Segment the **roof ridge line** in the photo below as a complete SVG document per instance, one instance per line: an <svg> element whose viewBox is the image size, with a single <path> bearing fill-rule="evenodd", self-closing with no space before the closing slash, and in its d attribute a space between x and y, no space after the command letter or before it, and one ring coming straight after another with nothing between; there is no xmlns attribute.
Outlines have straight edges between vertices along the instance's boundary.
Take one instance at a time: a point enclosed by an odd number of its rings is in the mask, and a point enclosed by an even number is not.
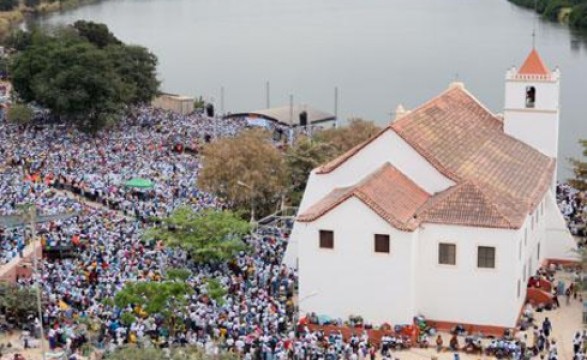
<svg viewBox="0 0 587 360"><path fill-rule="evenodd" d="M368 201L369 197L363 191L359 189L355 189L352 194L359 200L373 211L382 218L388 222L397 229L401 231L412 231L413 229L400 221L386 211L377 204L373 204Z"/></svg>
<svg viewBox="0 0 587 360"><path fill-rule="evenodd" d="M475 189L479 191L479 192L483 198L496 212L506 223L510 225L511 228L516 228L508 218L502 213L494 202L493 202L476 182L470 179L469 179L463 183L463 185L467 185L468 184L472 185Z"/></svg>
<svg viewBox="0 0 587 360"><path fill-rule="evenodd" d="M462 183L456 183L456 184L445 189L433 195L425 202L419 207L415 213L416 216L418 217L433 208L439 201L443 200L454 192L459 189Z"/></svg>
<svg viewBox="0 0 587 360"><path fill-rule="evenodd" d="M460 89L465 92L465 94L469 96L476 104L490 115L496 121L500 124L503 125L503 121L502 121L498 118L496 114L495 114L480 101L474 94L469 91L464 87Z"/></svg>
<svg viewBox="0 0 587 360"><path fill-rule="evenodd" d="M409 112L404 116L403 116L395 121L391 122L387 127L392 128L394 128L394 125L400 123L404 121L404 119L408 118L418 111L429 105L431 103L437 99L452 91L456 89L456 87L449 87L444 90L435 96L425 102L414 108L408 110Z"/></svg>
<svg viewBox="0 0 587 360"><path fill-rule="evenodd" d="M462 178L451 170L442 165L432 154L423 148L418 144L409 142L404 135L401 130L393 128L389 128L394 132L407 144L416 151L419 155L423 157L425 161L434 167L440 173L456 183ZM410 115L407 115L401 119L404 119Z"/></svg>
<svg viewBox="0 0 587 360"><path fill-rule="evenodd" d="M311 222L325 215L329 212L337 207L354 195L354 189L350 190L345 190L345 192L337 201L333 202L333 204L323 211L313 214L313 216L297 216L295 221ZM343 187L338 189L344 189ZM336 189L332 190L336 192Z"/></svg>
<svg viewBox="0 0 587 360"><path fill-rule="evenodd" d="M324 164L321 165L316 168L316 174L327 174L338 168L338 167L344 163L354 155L364 148L369 144L381 136L384 132L388 130L388 127L384 127L384 128L370 138L348 150L342 154Z"/></svg>

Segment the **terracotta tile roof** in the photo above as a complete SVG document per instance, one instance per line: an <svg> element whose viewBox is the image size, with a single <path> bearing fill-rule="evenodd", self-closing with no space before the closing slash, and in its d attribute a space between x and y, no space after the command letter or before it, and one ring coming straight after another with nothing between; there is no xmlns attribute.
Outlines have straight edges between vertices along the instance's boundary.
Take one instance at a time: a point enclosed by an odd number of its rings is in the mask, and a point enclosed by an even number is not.
<svg viewBox="0 0 587 360"><path fill-rule="evenodd" d="M526 216L539 202L550 185L555 167L555 160L548 157L526 144L504 133L501 121L493 115L463 88L454 87L395 123L391 126L401 137L418 151L432 164L455 174L457 183L470 182L474 183L492 203L499 212L515 227L521 227ZM454 217L447 213L447 222Z"/></svg>
<svg viewBox="0 0 587 360"><path fill-rule="evenodd" d="M555 161L522 142L504 133L502 121L495 116L462 87L454 86L395 122L383 131L394 131L442 173L457 183L454 187L432 197L416 213L420 217L414 222L429 222L487 227L518 228L522 226L526 216L536 207L549 187L555 170ZM382 133L320 168L318 173L327 173L335 169ZM377 203L386 203L382 208L392 208L397 199L383 199L394 186L390 183L377 185L385 188L378 196ZM415 191L416 203L420 200L421 193ZM398 181L391 177L383 177L388 182ZM410 189L402 184L401 189L406 190ZM326 207L325 199L319 202ZM408 196L403 192L402 201Z"/></svg>
<svg viewBox="0 0 587 360"><path fill-rule="evenodd" d="M525 75L549 75L550 71L541 58L535 48L530 53L521 67L518 72L518 74Z"/></svg>
<svg viewBox="0 0 587 360"><path fill-rule="evenodd" d="M501 211L494 201L487 196L478 186L471 182L464 182L448 189L436 195L427 202L417 213L417 218L419 222L435 223L496 228L515 228L515 225L511 223L506 214Z"/></svg>
<svg viewBox="0 0 587 360"><path fill-rule="evenodd" d="M413 230L419 225L413 214L429 199L430 195L390 164L386 163L379 169L354 186L336 189L298 216L297 221L304 222L314 221L351 197L355 197L363 202L382 218L398 229L409 231Z"/></svg>

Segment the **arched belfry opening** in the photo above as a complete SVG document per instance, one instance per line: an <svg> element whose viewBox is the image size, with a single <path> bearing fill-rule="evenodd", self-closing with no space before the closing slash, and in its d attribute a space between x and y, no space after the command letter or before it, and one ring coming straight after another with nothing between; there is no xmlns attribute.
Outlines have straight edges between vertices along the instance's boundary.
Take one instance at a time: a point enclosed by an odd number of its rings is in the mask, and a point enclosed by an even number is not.
<svg viewBox="0 0 587 360"><path fill-rule="evenodd" d="M526 103L526 108L533 108L535 107L536 97L536 88L533 86L527 86L526 89L526 100L525 105Z"/></svg>

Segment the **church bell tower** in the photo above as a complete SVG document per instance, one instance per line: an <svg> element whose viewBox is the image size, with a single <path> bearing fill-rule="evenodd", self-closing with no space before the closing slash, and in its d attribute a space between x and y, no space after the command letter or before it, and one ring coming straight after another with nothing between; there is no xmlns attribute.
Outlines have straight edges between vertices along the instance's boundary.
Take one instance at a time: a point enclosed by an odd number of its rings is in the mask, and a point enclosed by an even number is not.
<svg viewBox="0 0 587 360"><path fill-rule="evenodd" d="M558 155L559 118L560 74L559 70L550 71L541 58L537 50L533 49L519 70L514 67L507 72L506 77L504 121L504 132L533 147L549 157L557 159Z"/></svg>

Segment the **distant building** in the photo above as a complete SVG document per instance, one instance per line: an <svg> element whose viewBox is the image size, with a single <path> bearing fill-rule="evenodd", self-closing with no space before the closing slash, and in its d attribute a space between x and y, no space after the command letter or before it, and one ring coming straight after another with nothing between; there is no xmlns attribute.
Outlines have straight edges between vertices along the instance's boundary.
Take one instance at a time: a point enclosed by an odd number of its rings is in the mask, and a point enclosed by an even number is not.
<svg viewBox="0 0 587 360"><path fill-rule="evenodd" d="M183 96L171 94L167 94L163 93L156 97L152 102L152 106L166 110L173 111L181 114L186 115L194 111L194 103L195 99L192 97Z"/></svg>
<svg viewBox="0 0 587 360"><path fill-rule="evenodd" d="M514 327L526 297L526 285L529 278L546 260L561 261L575 260L575 243L557 206L554 190L556 171L559 117L559 70L549 71L536 51L532 51L521 68L507 71L504 117L493 114L459 83L454 83L445 91L416 109L399 112L395 121L374 137L311 173L284 262L299 268L299 307L302 314L309 312L346 319L351 315L362 315L366 321L377 323L407 324L418 314L441 323L503 327Z"/></svg>
<svg viewBox="0 0 587 360"><path fill-rule="evenodd" d="M293 107L285 106L267 109L236 113L228 115L227 117L236 117L247 118L253 124L263 124L267 122L282 125L294 127L301 126L318 126L322 128L329 128L335 126L336 122L335 115L319 110L306 105L294 105Z"/></svg>

